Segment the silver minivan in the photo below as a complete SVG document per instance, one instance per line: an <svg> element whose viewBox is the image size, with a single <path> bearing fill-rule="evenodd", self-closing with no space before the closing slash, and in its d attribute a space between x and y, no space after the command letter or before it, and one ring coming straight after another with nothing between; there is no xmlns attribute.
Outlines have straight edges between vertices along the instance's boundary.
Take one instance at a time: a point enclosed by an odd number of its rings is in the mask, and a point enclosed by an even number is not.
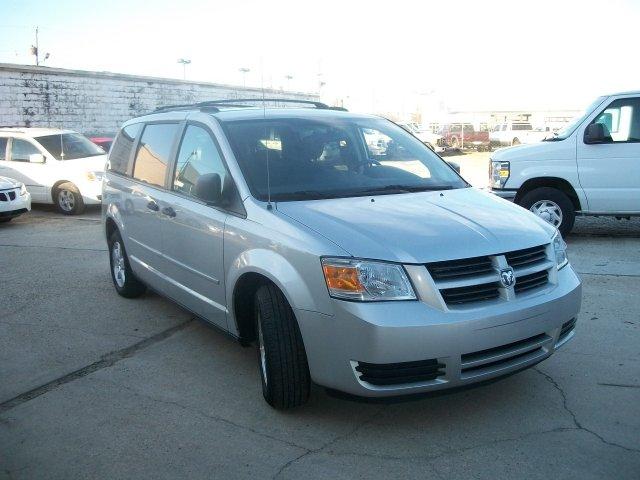
<svg viewBox="0 0 640 480"><path fill-rule="evenodd" d="M123 124L110 153L103 189L103 216L114 286L122 297L140 297L148 286L248 345L255 341L264 397L271 406L284 409L305 403L312 383L358 396L377 397L416 393L462 386L512 373L536 365L572 338L581 301L581 283L568 262L565 244L556 229L523 208L474 188L418 139L388 120L374 116L354 114L313 102L300 108L257 108L237 99L165 108Z"/></svg>

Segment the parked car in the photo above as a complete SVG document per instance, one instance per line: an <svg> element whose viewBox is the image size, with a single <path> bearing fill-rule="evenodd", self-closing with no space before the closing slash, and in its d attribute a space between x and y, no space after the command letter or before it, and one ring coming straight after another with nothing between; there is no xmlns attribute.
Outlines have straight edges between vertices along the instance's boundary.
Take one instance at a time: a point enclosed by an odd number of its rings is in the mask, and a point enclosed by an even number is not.
<svg viewBox="0 0 640 480"><path fill-rule="evenodd" d="M306 402L311 382L355 395L379 397L446 389L498 377L536 365L573 337L581 298L581 283L567 260L566 247L556 229L531 213L470 186L423 143L398 126L382 118L334 110L316 102L314 108L238 108L225 105L232 100L163 109L125 123L112 148L105 177L102 210L114 289L124 297L140 297L148 285L246 344L255 341L263 394L269 405L286 409ZM369 136L389 138L384 152L362 141L367 130Z"/></svg>
<svg viewBox="0 0 640 480"><path fill-rule="evenodd" d="M597 98L584 112L565 128L553 136L538 144L520 146L497 151L493 154L490 165L490 179L492 191L500 197L514 201L555 226L565 235L571 231L576 215L605 215L628 218L640 214L640 91L608 95Z"/></svg>
<svg viewBox="0 0 640 480"><path fill-rule="evenodd" d="M11 178L0 176L0 223L8 222L18 216L31 210L31 197L23 183Z"/></svg>
<svg viewBox="0 0 640 480"><path fill-rule="evenodd" d="M496 125L490 133L490 143L491 147L508 146L523 144L538 143L550 135L550 131L534 130L532 124L528 122L507 122Z"/></svg>
<svg viewBox="0 0 640 480"><path fill-rule="evenodd" d="M451 123L443 126L441 133L443 146L454 149L469 148L475 148L479 151L490 149L489 132L485 131L476 130L472 124L468 123Z"/></svg>
<svg viewBox="0 0 640 480"><path fill-rule="evenodd" d="M24 183L34 203L54 204L62 214L81 214L87 204L101 204L101 185L105 162L107 157L104 150L79 133L69 130L45 128L5 127L0 129L0 175L8 176Z"/></svg>
<svg viewBox="0 0 640 480"><path fill-rule="evenodd" d="M107 136L104 136L100 137L90 137L90 140L95 144L101 147L105 152L109 151L113 142L113 137Z"/></svg>
<svg viewBox="0 0 640 480"><path fill-rule="evenodd" d="M419 139L433 151L439 152L444 151L442 139L442 135L434 133L430 130L420 129L418 125L414 123L405 123L401 122L397 124Z"/></svg>

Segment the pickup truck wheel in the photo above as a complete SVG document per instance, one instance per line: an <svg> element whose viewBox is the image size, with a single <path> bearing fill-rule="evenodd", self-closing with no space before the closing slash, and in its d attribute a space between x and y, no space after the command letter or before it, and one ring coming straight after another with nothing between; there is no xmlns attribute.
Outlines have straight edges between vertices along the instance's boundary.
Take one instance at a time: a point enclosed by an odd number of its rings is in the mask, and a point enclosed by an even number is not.
<svg viewBox="0 0 640 480"><path fill-rule="evenodd" d="M309 396L311 383L306 354L300 331L293 311L281 291L274 284L266 284L259 288L255 296L255 315L257 338L257 349L263 395L268 404L277 409L286 409L305 404Z"/></svg>
<svg viewBox="0 0 640 480"><path fill-rule="evenodd" d="M77 215L83 213L85 209L85 205L81 194L80 193L78 188L72 182L65 182L56 187L53 193L53 198L58 211L66 215Z"/></svg>
<svg viewBox="0 0 640 480"><path fill-rule="evenodd" d="M117 229L111 235L108 240L109 254L112 280L115 288L118 294L126 298L135 298L141 296L146 290L146 286L135 277L130 266L127 254L121 237Z"/></svg>
<svg viewBox="0 0 640 480"><path fill-rule="evenodd" d="M561 191L550 187L541 187L533 190L524 195L518 203L523 207L531 211L538 216L556 227L563 235L567 235L573 227L575 220L575 212L573 204L567 195Z"/></svg>

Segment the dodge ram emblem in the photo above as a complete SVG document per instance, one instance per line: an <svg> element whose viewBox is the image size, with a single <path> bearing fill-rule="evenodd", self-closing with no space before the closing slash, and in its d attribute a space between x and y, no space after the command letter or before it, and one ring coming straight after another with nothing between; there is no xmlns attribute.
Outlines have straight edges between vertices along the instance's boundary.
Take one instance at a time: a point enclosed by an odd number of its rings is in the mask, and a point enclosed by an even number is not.
<svg viewBox="0 0 640 480"><path fill-rule="evenodd" d="M513 269L512 268L508 268L500 271L500 280L503 287L509 288L515 285L516 281Z"/></svg>

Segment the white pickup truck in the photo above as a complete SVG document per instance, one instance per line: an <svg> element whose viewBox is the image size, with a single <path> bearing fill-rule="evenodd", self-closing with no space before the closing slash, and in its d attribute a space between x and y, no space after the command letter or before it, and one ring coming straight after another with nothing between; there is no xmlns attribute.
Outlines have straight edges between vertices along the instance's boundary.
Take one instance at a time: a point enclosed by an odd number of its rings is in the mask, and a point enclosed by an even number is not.
<svg viewBox="0 0 640 480"><path fill-rule="evenodd" d="M523 206L555 226L565 235L572 229L576 215L613 216L623 218L640 215L640 91L607 95L597 98L583 113L555 135L537 144L523 145L496 151L492 156L490 164L490 185L492 193Z"/></svg>
<svg viewBox="0 0 640 480"><path fill-rule="evenodd" d="M490 143L491 147L510 146L524 144L536 143L541 141L546 137L550 135L550 132L541 130L534 130L530 122L508 122L496 125L490 133Z"/></svg>

